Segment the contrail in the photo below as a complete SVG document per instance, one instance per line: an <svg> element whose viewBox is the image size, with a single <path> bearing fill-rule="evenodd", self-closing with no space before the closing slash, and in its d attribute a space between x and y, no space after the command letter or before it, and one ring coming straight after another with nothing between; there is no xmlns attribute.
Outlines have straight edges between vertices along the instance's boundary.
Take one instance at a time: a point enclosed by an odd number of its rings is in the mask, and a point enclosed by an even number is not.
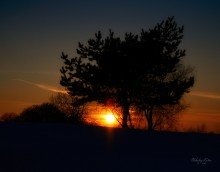
<svg viewBox="0 0 220 172"><path fill-rule="evenodd" d="M42 84L35 83L28 81L18 78L19 79L13 79L13 80L26 83L27 84L35 86L41 89L53 92L59 93L68 94L68 92L64 90L60 90L55 88L54 87Z"/></svg>
<svg viewBox="0 0 220 172"><path fill-rule="evenodd" d="M68 94L68 91L57 89L51 86L42 84L34 83L23 79L17 78L19 79L13 79L13 80L25 83L31 85L35 86L43 90L45 90L58 93ZM220 100L220 94L215 93L211 92L194 91L193 91L189 93L190 96L194 96L206 98Z"/></svg>
<svg viewBox="0 0 220 172"><path fill-rule="evenodd" d="M194 91L190 93L189 94L189 95L194 96L201 97L205 98L214 99L220 100L220 95L216 93L210 92L206 92Z"/></svg>

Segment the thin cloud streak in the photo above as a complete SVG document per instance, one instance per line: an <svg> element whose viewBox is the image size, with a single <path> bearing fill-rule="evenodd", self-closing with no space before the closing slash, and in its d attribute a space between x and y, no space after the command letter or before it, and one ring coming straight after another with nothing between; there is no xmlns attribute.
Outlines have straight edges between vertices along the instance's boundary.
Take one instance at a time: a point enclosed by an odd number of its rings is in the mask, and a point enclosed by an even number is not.
<svg viewBox="0 0 220 172"><path fill-rule="evenodd" d="M64 90L57 89L51 86L42 84L35 83L21 79L13 79L13 80L25 83L31 85L35 86L43 90L51 91L52 92L59 93L68 94L68 92Z"/></svg>
<svg viewBox="0 0 220 172"><path fill-rule="evenodd" d="M25 83L31 85L32 85L39 88L43 90L51 91L52 92L59 93L68 94L68 91L57 89L51 86L42 84L34 83L23 79L17 78L19 79L13 79L13 80ZM194 91L193 91L188 94L191 96L201 97L204 98L213 99L220 100L220 94L215 93L211 92Z"/></svg>
<svg viewBox="0 0 220 172"><path fill-rule="evenodd" d="M201 97L205 98L214 99L220 100L220 95L216 93L210 92L206 92L194 91L192 92L188 95L194 96Z"/></svg>

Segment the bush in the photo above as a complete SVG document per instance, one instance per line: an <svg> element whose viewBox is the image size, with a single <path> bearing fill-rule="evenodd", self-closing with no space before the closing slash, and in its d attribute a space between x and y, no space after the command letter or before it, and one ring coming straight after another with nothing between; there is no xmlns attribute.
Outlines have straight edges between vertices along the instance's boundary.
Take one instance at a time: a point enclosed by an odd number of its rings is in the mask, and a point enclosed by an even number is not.
<svg viewBox="0 0 220 172"><path fill-rule="evenodd" d="M18 116L16 113L11 112L9 113L4 113L2 116L1 114L0 121L5 121L6 122L11 121L15 121Z"/></svg>
<svg viewBox="0 0 220 172"><path fill-rule="evenodd" d="M65 114L58 109L57 107L52 104L48 103L43 103L45 104L38 105L34 105L23 110L23 111L17 119L17 121L28 122L38 122L55 123L63 123L67 122L67 118Z"/></svg>

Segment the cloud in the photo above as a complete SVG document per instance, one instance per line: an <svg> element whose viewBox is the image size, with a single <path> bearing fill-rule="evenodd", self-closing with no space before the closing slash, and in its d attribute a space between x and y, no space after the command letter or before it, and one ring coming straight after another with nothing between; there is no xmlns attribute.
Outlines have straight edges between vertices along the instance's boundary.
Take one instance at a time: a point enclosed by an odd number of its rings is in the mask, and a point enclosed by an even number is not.
<svg viewBox="0 0 220 172"><path fill-rule="evenodd" d="M194 91L192 92L188 95L194 96L201 97L205 98L214 99L220 100L220 94L219 94L212 92L206 92Z"/></svg>
<svg viewBox="0 0 220 172"><path fill-rule="evenodd" d="M17 79L13 79L13 80L25 83L31 85L32 85L39 88L43 90L51 91L52 92L59 93L68 94L68 92L64 90L58 89L52 86L47 85L43 84L35 83L25 80L19 78ZM197 91L193 91L188 94L191 96L201 97L204 98L213 99L220 100L220 94L212 92L207 92Z"/></svg>
<svg viewBox="0 0 220 172"><path fill-rule="evenodd" d="M45 90L53 92L67 94L68 92L64 90L61 90L51 86L42 84L35 83L21 79L13 79L13 80L25 83L31 85L35 86L43 90Z"/></svg>

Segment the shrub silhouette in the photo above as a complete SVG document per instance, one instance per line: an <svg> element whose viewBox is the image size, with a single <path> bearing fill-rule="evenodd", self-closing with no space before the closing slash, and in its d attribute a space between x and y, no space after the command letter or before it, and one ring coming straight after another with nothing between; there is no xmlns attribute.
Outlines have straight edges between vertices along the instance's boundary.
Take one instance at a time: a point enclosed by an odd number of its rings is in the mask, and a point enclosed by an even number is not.
<svg viewBox="0 0 220 172"><path fill-rule="evenodd" d="M65 114L60 111L55 105L48 103L43 103L45 104L38 105L34 105L23 110L23 111L17 119L16 121L26 122L30 122L55 123L65 123L67 122L67 118Z"/></svg>
<svg viewBox="0 0 220 172"><path fill-rule="evenodd" d="M16 113L10 112L8 113L4 113L2 116L1 114L0 121L10 122L8 121L15 121L18 116Z"/></svg>

